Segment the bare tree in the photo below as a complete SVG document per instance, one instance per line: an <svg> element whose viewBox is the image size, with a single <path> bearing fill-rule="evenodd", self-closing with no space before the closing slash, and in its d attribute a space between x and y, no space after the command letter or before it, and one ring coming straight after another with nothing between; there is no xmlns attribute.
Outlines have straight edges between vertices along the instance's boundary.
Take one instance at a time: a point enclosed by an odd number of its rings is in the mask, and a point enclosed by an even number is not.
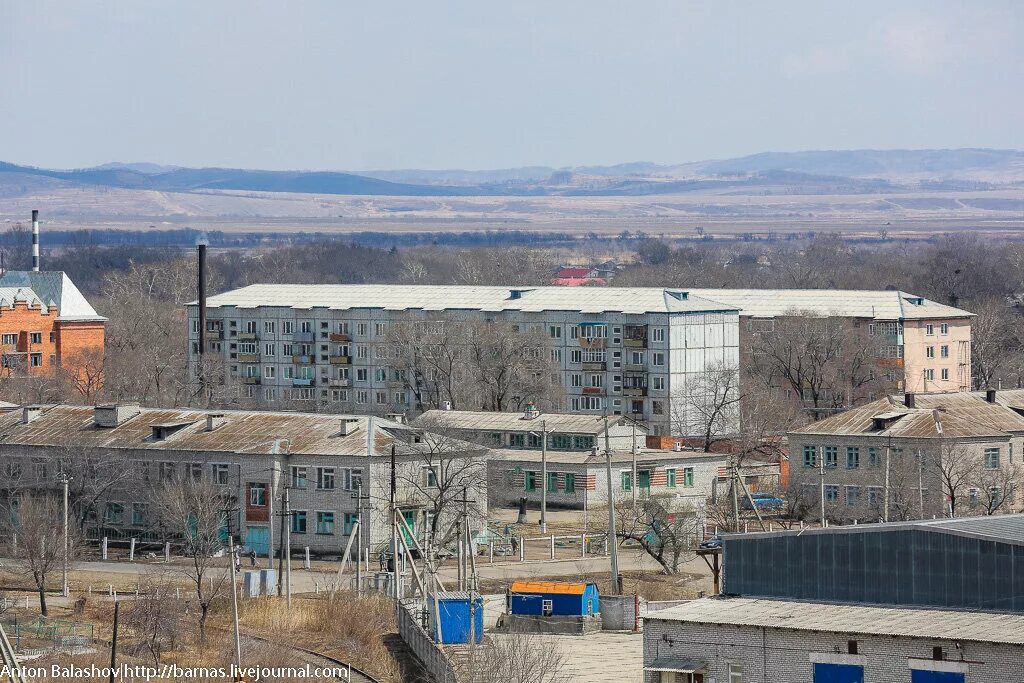
<svg viewBox="0 0 1024 683"><path fill-rule="evenodd" d="M227 572L215 562L225 549L224 537L228 513L236 504L234 497L223 489L207 481L185 477L163 483L152 491L150 508L153 512L157 527L165 536L181 542L184 554L188 561L185 571L193 584L199 611L198 624L200 641L205 641L207 621L212 603L223 590L230 587Z"/></svg>
<svg viewBox="0 0 1024 683"><path fill-rule="evenodd" d="M572 678L567 668L567 657L560 650L554 641L535 634L523 633L493 635L480 646L467 649L465 656L455 661L456 677L460 683L490 683L495 680L510 683L568 683Z"/></svg>
<svg viewBox="0 0 1024 683"><path fill-rule="evenodd" d="M693 551L701 536L699 527L701 518L696 508L691 505L685 505L670 509L660 499L652 497L638 502L634 508L631 500L624 499L616 502L618 526L617 535L619 539L636 541L641 549L661 565L666 574L673 575L677 573L684 557Z"/></svg>
<svg viewBox="0 0 1024 683"><path fill-rule="evenodd" d="M59 521L62 517L62 504L56 497L42 493L26 493L12 500L9 510L0 512L0 529L14 552L14 566L30 578L39 598L40 612L44 617L49 614L46 596L49 579L54 572L60 572L66 557L69 563L77 555L81 546L80 538L73 527L69 529L66 554L63 528Z"/></svg>
<svg viewBox="0 0 1024 683"><path fill-rule="evenodd" d="M137 599L130 603L125 618L125 626L131 630L151 656L155 665L160 665L161 655L165 648L173 649L175 640L180 630L180 623L183 616L182 603L176 597L176 589L168 573L147 577Z"/></svg>
<svg viewBox="0 0 1024 683"><path fill-rule="evenodd" d="M992 515L1009 510L1014 501L1016 493L1016 484L1021 475L1021 469L1019 465L1014 463L995 468L975 467L969 480L971 501L976 512L985 515Z"/></svg>
<svg viewBox="0 0 1024 683"><path fill-rule="evenodd" d="M699 435L702 440L703 450L708 451L717 442L728 436L735 436L740 426L740 409L741 399L738 367L724 362L720 362L711 365L683 390L677 400L671 402L672 434Z"/></svg>
<svg viewBox="0 0 1024 683"><path fill-rule="evenodd" d="M967 444L950 442L943 444L929 453L932 467L938 475L944 499L948 508L945 512L951 517L957 517L961 505L968 497L975 471L980 464L976 455L972 454Z"/></svg>

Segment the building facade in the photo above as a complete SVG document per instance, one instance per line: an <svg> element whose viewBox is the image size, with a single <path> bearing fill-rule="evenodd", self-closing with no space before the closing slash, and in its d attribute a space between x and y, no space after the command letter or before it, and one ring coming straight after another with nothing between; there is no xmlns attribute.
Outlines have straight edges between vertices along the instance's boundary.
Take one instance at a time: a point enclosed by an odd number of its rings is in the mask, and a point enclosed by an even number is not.
<svg viewBox="0 0 1024 683"><path fill-rule="evenodd" d="M341 555L346 547L360 511L356 493L363 493L362 550L374 553L388 545L390 535L388 509L392 447L396 454L396 505L418 541L438 510L445 525L451 496L440 498L444 477L436 462L461 463L457 471L467 479L474 518L486 515L486 483L482 448L446 440L440 449L430 434L396 422L372 416L140 408L132 403L102 406L32 406L0 416L1 501L8 504L24 492L57 490L61 471L71 475L71 500L91 538L165 540L151 509L154 491L187 478L207 482L234 502L228 518L246 546L265 556L272 545L279 549L285 523L291 528L291 544L296 553L308 546L313 554ZM287 492L290 514L284 522L284 498Z"/></svg>
<svg viewBox="0 0 1024 683"><path fill-rule="evenodd" d="M0 366L5 376L52 376L61 370L81 378L84 373L97 372L102 368L106 318L100 316L64 272L8 271L0 275Z"/></svg>
<svg viewBox="0 0 1024 683"><path fill-rule="evenodd" d="M942 394L909 394L899 397L887 397L813 423L789 433L791 485L790 495L799 498L807 517L818 519L823 496L827 517L835 521L870 521L897 520L1016 511L1022 506L1017 490L1024 477L1020 460L1024 451L1024 390L991 391ZM886 512L886 486L890 503Z"/></svg>
<svg viewBox="0 0 1024 683"><path fill-rule="evenodd" d="M282 400L319 402L334 410L367 413L405 412L412 408L409 384L387 361L395 355L388 347L388 325L411 320L443 324L448 321L500 321L537 331L545 337L552 364L566 394L564 409L574 413L628 415L648 426L653 433L671 434L674 424L684 424L718 369L738 367L738 310L683 290L647 288L471 287L384 285L274 285L254 285L210 297L207 302L208 353L224 362L226 380L249 397L273 403ZM198 306L189 304L190 355L195 372L199 353ZM736 431L738 420L733 420L724 431Z"/></svg>

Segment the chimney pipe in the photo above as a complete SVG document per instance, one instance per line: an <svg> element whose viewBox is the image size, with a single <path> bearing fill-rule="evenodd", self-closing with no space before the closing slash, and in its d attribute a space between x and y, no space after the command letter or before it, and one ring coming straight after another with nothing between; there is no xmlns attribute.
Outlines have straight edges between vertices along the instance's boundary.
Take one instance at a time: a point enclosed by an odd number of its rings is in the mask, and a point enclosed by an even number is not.
<svg viewBox="0 0 1024 683"><path fill-rule="evenodd" d="M39 242L39 223L38 219L39 211L34 208L31 213L32 219L32 271L37 273L40 269Z"/></svg>
<svg viewBox="0 0 1024 683"><path fill-rule="evenodd" d="M915 394L911 392L907 392L905 395L904 403L907 408L915 408Z"/></svg>
<svg viewBox="0 0 1024 683"><path fill-rule="evenodd" d="M997 391L993 388L988 388L986 391L986 395L985 399L988 403L992 404L996 404L996 397Z"/></svg>
<svg viewBox="0 0 1024 683"><path fill-rule="evenodd" d="M205 397L206 381L204 368L207 328L206 319L207 289L206 276L206 259L207 245L205 240L200 240L197 246L198 252L198 315L199 337L198 343L199 347L198 355L200 388Z"/></svg>

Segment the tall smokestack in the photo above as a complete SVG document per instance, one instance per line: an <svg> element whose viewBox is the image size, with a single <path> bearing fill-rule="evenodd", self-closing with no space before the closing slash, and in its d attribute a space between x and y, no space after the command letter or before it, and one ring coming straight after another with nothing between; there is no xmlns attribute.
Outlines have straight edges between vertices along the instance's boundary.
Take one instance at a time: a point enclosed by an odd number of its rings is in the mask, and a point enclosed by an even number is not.
<svg viewBox="0 0 1024 683"><path fill-rule="evenodd" d="M200 388L205 398L206 384L204 361L205 356L207 328L206 319L207 294L206 271L207 243L205 238L201 238L197 243L198 257L198 301L199 349L198 355Z"/></svg>
<svg viewBox="0 0 1024 683"><path fill-rule="evenodd" d="M39 223L38 219L39 211L34 209L32 212L32 271L37 272L40 270L39 239Z"/></svg>

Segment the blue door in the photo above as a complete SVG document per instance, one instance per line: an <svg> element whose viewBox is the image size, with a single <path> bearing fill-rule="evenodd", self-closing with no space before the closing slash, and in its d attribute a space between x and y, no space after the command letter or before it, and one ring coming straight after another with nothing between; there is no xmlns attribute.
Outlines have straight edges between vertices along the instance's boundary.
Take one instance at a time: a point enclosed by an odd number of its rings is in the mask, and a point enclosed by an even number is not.
<svg viewBox="0 0 1024 683"><path fill-rule="evenodd" d="M965 677L964 673L954 672L930 671L914 669L911 672L911 683L964 683Z"/></svg>
<svg viewBox="0 0 1024 683"><path fill-rule="evenodd" d="M249 549L255 551L257 555L266 555L269 549L269 529L266 527L257 527L252 526L247 527L245 543Z"/></svg>
<svg viewBox="0 0 1024 683"><path fill-rule="evenodd" d="M824 663L814 663L814 683L864 683L863 667L859 665L831 664Z"/></svg>

